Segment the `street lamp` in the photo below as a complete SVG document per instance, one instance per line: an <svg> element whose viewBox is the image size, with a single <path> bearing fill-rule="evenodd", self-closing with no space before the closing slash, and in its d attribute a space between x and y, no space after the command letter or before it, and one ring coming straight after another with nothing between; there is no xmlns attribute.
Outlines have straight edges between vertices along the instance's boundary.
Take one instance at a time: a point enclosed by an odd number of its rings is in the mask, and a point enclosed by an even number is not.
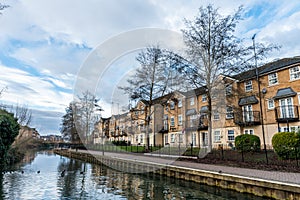
<svg viewBox="0 0 300 200"><path fill-rule="evenodd" d="M261 94L260 81L258 69L257 62L257 57L255 45L255 38L256 34L254 34L252 38L253 44L254 55L255 63L256 75L258 86L258 92L259 90L258 94L259 96L260 114L261 112L260 118L262 130L263 140L264 146L264 150L266 158L267 165L268 163L268 158L266 146L265 135L264 124L263 117L262 100Z"/></svg>

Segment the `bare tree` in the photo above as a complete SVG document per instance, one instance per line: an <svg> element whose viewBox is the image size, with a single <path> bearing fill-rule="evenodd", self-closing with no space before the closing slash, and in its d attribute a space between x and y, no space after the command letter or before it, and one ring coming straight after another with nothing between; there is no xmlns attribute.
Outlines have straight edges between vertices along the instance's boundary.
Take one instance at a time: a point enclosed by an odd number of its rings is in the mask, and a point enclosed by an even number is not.
<svg viewBox="0 0 300 200"><path fill-rule="evenodd" d="M208 152L210 152L212 147L212 132L211 128L212 104L212 97L215 90L221 82L220 75L233 75L244 70L250 69L254 65L253 46L245 46L243 40L235 36L234 33L237 25L240 20L242 20L241 16L243 9L241 6L233 15L223 16L219 14L218 9L213 8L212 4L206 7L200 7L198 15L194 20L185 20L186 28L182 30L184 37L184 41L187 47L186 52L187 56L183 56L173 55L173 59L178 61L175 68L185 76L195 88L203 86L207 87L208 117L208 128L209 126L208 135ZM262 44L258 44L257 59L263 59L267 53L278 47L274 45L270 45L266 46Z"/></svg>
<svg viewBox="0 0 300 200"><path fill-rule="evenodd" d="M97 103L98 103L99 99L96 99L95 95L88 91L86 91L82 93L82 96L79 96L77 100L75 100L73 105L74 117L76 125L76 129L78 133L82 140L86 143L90 142L93 143L93 138L90 138L93 132L92 128L93 129L94 125L98 118L94 111L101 109ZM90 141L88 140L91 139Z"/></svg>
<svg viewBox="0 0 300 200"><path fill-rule="evenodd" d="M14 117L18 119L18 123L22 126L29 126L32 120L32 111L25 105L20 105L18 104L14 106L13 105L9 106L5 106L5 110L14 114Z"/></svg>

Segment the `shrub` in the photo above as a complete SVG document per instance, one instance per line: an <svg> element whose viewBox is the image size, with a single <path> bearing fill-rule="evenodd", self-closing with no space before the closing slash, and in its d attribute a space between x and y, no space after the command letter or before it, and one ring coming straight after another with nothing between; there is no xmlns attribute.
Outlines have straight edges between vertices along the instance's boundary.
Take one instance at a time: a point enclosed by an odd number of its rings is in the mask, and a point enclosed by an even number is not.
<svg viewBox="0 0 300 200"><path fill-rule="evenodd" d="M272 143L274 150L278 156L282 159L294 159L298 157L299 158L300 137L300 133L290 132L278 132L280 133L276 133L272 138ZM296 153L297 151L297 155Z"/></svg>
<svg viewBox="0 0 300 200"><path fill-rule="evenodd" d="M244 135L240 135L235 138L235 146L237 150L245 152L255 152L260 151L260 139L259 137L255 135L243 134Z"/></svg>

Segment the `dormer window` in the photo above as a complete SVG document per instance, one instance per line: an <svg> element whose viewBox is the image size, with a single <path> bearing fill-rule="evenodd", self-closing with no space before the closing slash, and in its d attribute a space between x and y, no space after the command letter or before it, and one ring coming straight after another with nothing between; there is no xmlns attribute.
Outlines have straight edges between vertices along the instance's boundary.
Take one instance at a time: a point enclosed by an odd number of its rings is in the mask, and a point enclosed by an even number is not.
<svg viewBox="0 0 300 200"><path fill-rule="evenodd" d="M178 106L179 108L182 107L182 100L180 98L178 101Z"/></svg>
<svg viewBox="0 0 300 200"><path fill-rule="evenodd" d="M204 94L202 96L202 102L206 102L207 100L207 96L208 95Z"/></svg>

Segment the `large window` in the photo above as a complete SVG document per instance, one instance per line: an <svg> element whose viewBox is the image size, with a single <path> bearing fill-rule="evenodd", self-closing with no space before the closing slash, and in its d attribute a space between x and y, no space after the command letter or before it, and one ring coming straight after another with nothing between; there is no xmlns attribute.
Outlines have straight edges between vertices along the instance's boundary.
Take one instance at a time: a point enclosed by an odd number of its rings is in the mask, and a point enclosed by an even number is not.
<svg viewBox="0 0 300 200"><path fill-rule="evenodd" d="M194 103L194 97L191 97L190 100L190 104L191 106L194 105L195 101Z"/></svg>
<svg viewBox="0 0 300 200"><path fill-rule="evenodd" d="M214 133L214 142L220 142L221 138L221 135L220 130L215 130Z"/></svg>
<svg viewBox="0 0 300 200"><path fill-rule="evenodd" d="M178 106L179 108L182 107L182 100L180 98L178 101Z"/></svg>
<svg viewBox="0 0 300 200"><path fill-rule="evenodd" d="M171 143L174 143L175 141L175 134L171 134Z"/></svg>
<svg viewBox="0 0 300 200"><path fill-rule="evenodd" d="M197 145L196 142L197 144L196 140L197 142L196 137L196 133L192 133L192 142L193 146L195 146Z"/></svg>
<svg viewBox="0 0 300 200"><path fill-rule="evenodd" d="M297 66L290 69L290 80L295 80L300 79L300 71L299 66Z"/></svg>
<svg viewBox="0 0 300 200"><path fill-rule="evenodd" d="M170 109L173 109L171 110L175 109L175 103L176 102L172 101L170 103Z"/></svg>
<svg viewBox="0 0 300 200"><path fill-rule="evenodd" d="M231 95L232 93L232 85L230 84L231 85L227 85L226 88L226 93L224 94L228 95Z"/></svg>
<svg viewBox="0 0 300 200"><path fill-rule="evenodd" d="M213 114L213 119L215 120L219 120L220 118L219 112L218 111L214 111Z"/></svg>
<svg viewBox="0 0 300 200"><path fill-rule="evenodd" d="M207 96L208 95L204 94L202 96L202 102L206 102L207 100Z"/></svg>
<svg viewBox="0 0 300 200"><path fill-rule="evenodd" d="M277 73L273 73L273 74L268 75L269 85L273 85L278 84L278 80Z"/></svg>
<svg viewBox="0 0 300 200"><path fill-rule="evenodd" d="M178 115L178 125L182 125L182 115Z"/></svg>
<svg viewBox="0 0 300 200"><path fill-rule="evenodd" d="M140 137L140 142L142 145L143 141L143 134L141 134Z"/></svg>
<svg viewBox="0 0 300 200"><path fill-rule="evenodd" d="M234 130L228 130L228 141L234 141L235 137L234 136Z"/></svg>
<svg viewBox="0 0 300 200"><path fill-rule="evenodd" d="M175 126L175 120L174 116L171 116L170 121L170 126Z"/></svg>
<svg viewBox="0 0 300 200"><path fill-rule="evenodd" d="M233 107L229 106L227 106L226 109L226 119L232 119L234 117L233 114Z"/></svg>
<svg viewBox="0 0 300 200"><path fill-rule="evenodd" d="M182 143L183 141L183 134L179 133L178 136L179 143Z"/></svg>
<svg viewBox="0 0 300 200"><path fill-rule="evenodd" d="M247 92L252 91L253 87L252 86L252 80L248 80L250 81L247 81L243 84L245 84L245 91Z"/></svg>

